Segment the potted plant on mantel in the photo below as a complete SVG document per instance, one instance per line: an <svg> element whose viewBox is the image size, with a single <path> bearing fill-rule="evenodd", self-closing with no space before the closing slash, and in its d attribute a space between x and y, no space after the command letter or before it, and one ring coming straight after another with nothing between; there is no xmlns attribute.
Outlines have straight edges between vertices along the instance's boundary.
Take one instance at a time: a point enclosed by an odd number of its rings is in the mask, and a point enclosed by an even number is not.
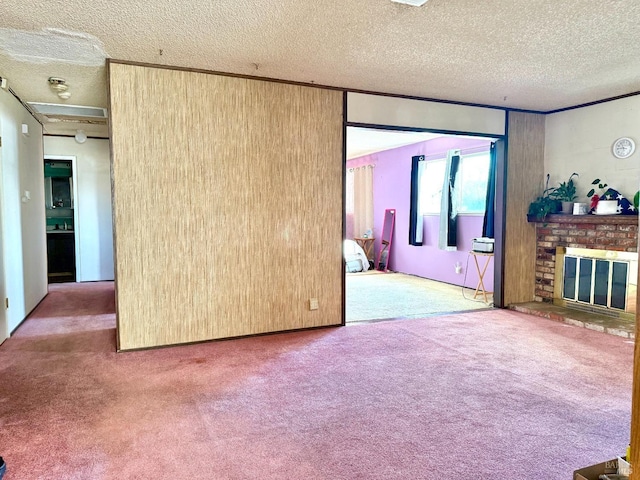
<svg viewBox="0 0 640 480"><path fill-rule="evenodd" d="M592 185L596 186L587 193L587 197L591 199L590 207L590 211L595 212L597 207L598 203L603 202L603 204L609 202L610 204L608 211L614 210L613 203L617 208L617 200L606 200L605 196L608 190L608 184L604 183L598 178L593 181ZM596 193L596 188L599 188L599 193Z"/></svg>
<svg viewBox="0 0 640 480"><path fill-rule="evenodd" d="M561 202L556 197L555 193L557 189L548 187L550 175L547 173L545 188L541 196L537 197L529 206L527 218L531 221L542 221L547 215L560 212Z"/></svg>
<svg viewBox="0 0 640 480"><path fill-rule="evenodd" d="M567 214L573 213L573 204L577 197L577 190L573 178L580 175L574 172L565 183L563 182L552 192L551 196L561 201L562 209L562 213Z"/></svg>

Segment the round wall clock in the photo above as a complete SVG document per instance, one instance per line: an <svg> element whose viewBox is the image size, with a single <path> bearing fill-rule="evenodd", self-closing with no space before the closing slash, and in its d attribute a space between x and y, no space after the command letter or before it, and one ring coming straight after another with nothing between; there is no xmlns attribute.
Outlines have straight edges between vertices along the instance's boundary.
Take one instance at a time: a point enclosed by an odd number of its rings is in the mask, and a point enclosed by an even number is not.
<svg viewBox="0 0 640 480"><path fill-rule="evenodd" d="M621 137L615 141L612 148L612 152L615 157L622 159L627 158L633 154L635 150L635 142L631 138L625 137Z"/></svg>

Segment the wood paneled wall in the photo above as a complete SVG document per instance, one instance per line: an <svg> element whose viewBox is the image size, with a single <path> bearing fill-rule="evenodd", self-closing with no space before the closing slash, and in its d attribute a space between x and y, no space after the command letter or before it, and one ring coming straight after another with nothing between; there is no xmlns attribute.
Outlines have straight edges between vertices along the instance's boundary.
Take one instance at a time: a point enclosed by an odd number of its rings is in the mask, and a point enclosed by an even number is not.
<svg viewBox="0 0 640 480"><path fill-rule="evenodd" d="M635 337L633 371L632 396L630 438L631 456L626 460L631 462L632 467L635 466L630 477L631 480L640 480L640 385L640 343L638 333L640 330L640 295L636 295L636 300ZM638 265L638 279L640 279L640 262ZM640 242L637 249L640 253Z"/></svg>
<svg viewBox="0 0 640 480"><path fill-rule="evenodd" d="M342 323L342 192L343 96L341 92L272 82L111 62L109 68L118 335L119 348L123 350L337 324ZM309 298L318 298L320 310L309 311Z"/></svg>
<svg viewBox="0 0 640 480"><path fill-rule="evenodd" d="M534 300L536 249L535 225L528 223L526 217L529 204L542 192L544 175L545 115L514 112L510 112L508 120L508 141L505 207L506 211L504 243L503 305L507 306L514 303L528 302Z"/></svg>

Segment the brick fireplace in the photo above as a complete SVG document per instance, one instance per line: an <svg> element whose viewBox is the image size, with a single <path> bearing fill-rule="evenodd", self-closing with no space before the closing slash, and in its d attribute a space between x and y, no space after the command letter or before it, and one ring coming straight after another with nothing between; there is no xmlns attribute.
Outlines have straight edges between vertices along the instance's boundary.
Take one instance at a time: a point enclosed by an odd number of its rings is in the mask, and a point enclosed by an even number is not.
<svg viewBox="0 0 640 480"><path fill-rule="evenodd" d="M530 218L529 221L536 223L536 267L535 300L539 302L554 302L554 289L557 295L558 291L556 265L556 253L557 247L603 250L617 252L637 252L638 244L638 216L609 215L605 216L587 215L578 216L570 215L550 215L543 222Z"/></svg>

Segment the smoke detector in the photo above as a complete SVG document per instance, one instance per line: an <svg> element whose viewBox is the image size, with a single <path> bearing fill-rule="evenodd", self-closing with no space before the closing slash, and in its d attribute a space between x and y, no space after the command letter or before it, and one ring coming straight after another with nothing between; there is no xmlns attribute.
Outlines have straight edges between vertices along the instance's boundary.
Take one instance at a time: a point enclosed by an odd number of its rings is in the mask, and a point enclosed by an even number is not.
<svg viewBox="0 0 640 480"><path fill-rule="evenodd" d="M390 0L395 3L405 4L407 5L419 7L424 5L429 0Z"/></svg>

